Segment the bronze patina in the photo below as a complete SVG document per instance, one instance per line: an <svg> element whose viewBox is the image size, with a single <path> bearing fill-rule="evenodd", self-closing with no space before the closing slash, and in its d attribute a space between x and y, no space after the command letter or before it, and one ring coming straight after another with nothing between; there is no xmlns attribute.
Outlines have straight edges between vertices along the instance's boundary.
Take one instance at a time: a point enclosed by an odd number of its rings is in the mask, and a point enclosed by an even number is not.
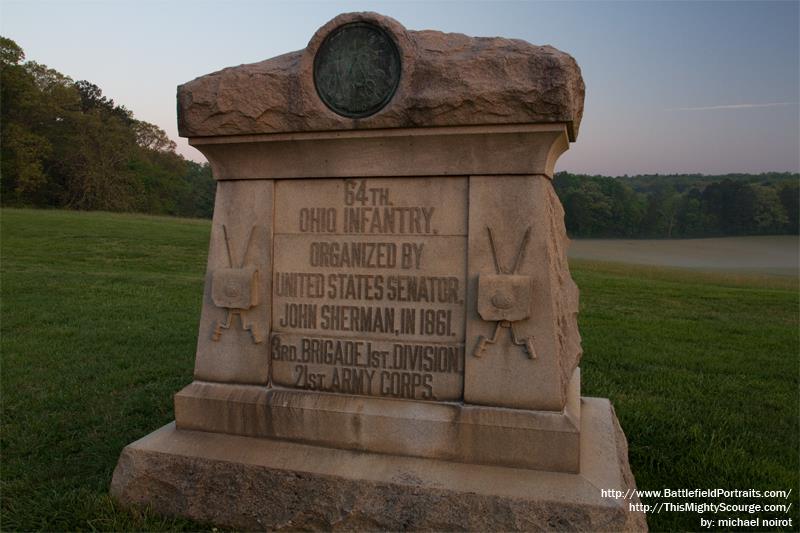
<svg viewBox="0 0 800 533"><path fill-rule="evenodd" d="M314 63L314 81L319 96L330 109L341 115L353 118L361 118L374 114L385 106L392 98L396 90L400 79L401 63L397 46L387 32L375 25L361 22L342 25L328 35L317 52Z"/></svg>

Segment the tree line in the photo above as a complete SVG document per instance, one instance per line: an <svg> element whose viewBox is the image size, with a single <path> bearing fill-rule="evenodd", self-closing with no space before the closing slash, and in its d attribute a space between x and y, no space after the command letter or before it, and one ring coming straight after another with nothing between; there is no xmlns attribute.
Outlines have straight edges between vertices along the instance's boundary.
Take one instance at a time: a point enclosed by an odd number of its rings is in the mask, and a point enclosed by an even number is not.
<svg viewBox="0 0 800 533"><path fill-rule="evenodd" d="M211 217L215 187L209 166L189 161L175 152L176 145L159 126L136 119L131 111L104 96L98 86L87 81L76 81L55 70L33 61L25 61L24 51L11 39L0 36L0 199L3 205L64 208L86 210L130 211L191 217Z"/></svg>
<svg viewBox="0 0 800 533"><path fill-rule="evenodd" d="M712 176L699 174L626 176L614 178L602 176L576 175L562 172L554 175L554 187L564 207L567 232L572 237L593 238L687 238L753 235L798 234L800 187L800 175L796 173L735 174Z"/></svg>
<svg viewBox="0 0 800 533"><path fill-rule="evenodd" d="M216 187L208 165L191 162L175 152L176 146L158 126L135 119L132 112L103 96L101 89L88 81L75 81L51 68L26 59L23 50L13 41L0 36L0 202L5 205L134 212L211 218ZM710 177L698 174L608 177L560 173L554 177L554 187L564 207L567 231L571 237L594 238L677 238L798 233L798 206L800 177L797 173L734 174Z"/></svg>

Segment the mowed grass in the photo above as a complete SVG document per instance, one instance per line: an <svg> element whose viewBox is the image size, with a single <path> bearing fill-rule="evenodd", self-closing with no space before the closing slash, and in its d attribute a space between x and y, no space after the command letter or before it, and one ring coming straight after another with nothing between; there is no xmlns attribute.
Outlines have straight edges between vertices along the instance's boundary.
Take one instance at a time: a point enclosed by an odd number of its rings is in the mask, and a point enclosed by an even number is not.
<svg viewBox="0 0 800 533"><path fill-rule="evenodd" d="M210 224L204 221L130 215L4 209L0 214L2 425L2 511L1 530L163 530L208 528L198 523L121 510L107 495L111 476L122 447L172 420L172 395L191 380ZM792 517L797 526L800 473L798 292L796 280L737 277L574 261L572 274L581 289L580 324L585 355L582 362L584 395L611 398L629 441L631 465L640 489L672 488L793 489L791 514L763 513L762 517ZM652 530L699 530L699 514L662 512L648 517Z"/></svg>
<svg viewBox="0 0 800 533"><path fill-rule="evenodd" d="M644 503L672 502L770 503L792 503L790 514L770 512L757 515L738 513L703 514L703 518L793 518L793 526L786 531L798 531L798 490L800 482L800 340L798 336L798 292L796 280L757 278L664 270L654 268L577 262L572 265L573 276L581 290L581 313L579 317L584 353L582 364L583 395L610 397L628 439L631 466L639 489L770 489L793 490L789 500L716 499L700 498L643 499ZM647 515L652 530L700 530L698 513L664 513Z"/></svg>
<svg viewBox="0 0 800 533"><path fill-rule="evenodd" d="M2 354L2 530L152 529L197 528L192 523L120 511L106 494L117 457L124 446L172 420L172 394L191 381L209 227L208 221L97 213L4 209L0 215L0 257L2 292L1 350Z"/></svg>

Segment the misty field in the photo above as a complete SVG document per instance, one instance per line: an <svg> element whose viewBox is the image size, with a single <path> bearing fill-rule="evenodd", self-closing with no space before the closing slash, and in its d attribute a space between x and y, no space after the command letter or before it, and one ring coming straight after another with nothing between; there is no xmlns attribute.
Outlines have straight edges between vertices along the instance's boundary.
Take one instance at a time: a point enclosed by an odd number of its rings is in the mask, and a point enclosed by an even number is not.
<svg viewBox="0 0 800 533"><path fill-rule="evenodd" d="M800 240L797 235L780 235L776 236L764 236L669 240L580 239L573 240L569 249L570 258L690 269L731 274L749 274L798 276L799 246Z"/></svg>
<svg viewBox="0 0 800 533"><path fill-rule="evenodd" d="M209 221L135 215L6 209L0 211L2 320L0 324L2 403L2 458L0 530L197 530L204 525L121 509L107 496L111 475L122 447L173 420L172 395L191 381L210 225ZM581 290L580 328L583 339L583 395L610 397L629 441L631 465L640 489L722 488L731 489L797 489L800 469L800 414L798 410L798 290L796 277L736 275L599 262L596 257L571 260L572 273ZM664 513L647 516L652 530L699 530L698 513ZM798 490L793 490L789 516L798 524Z"/></svg>

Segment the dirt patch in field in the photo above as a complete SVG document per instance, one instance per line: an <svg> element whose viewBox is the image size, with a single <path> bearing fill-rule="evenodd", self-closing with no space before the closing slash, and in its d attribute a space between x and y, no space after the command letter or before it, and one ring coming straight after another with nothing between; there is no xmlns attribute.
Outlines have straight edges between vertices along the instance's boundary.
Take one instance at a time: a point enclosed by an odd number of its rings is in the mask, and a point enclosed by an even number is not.
<svg viewBox="0 0 800 533"><path fill-rule="evenodd" d="M790 276L798 276L799 240L797 236L762 236L758 237L739 237L704 239L660 240L636 240L592 239L573 240L568 253L570 258L603 261L730 272L749 272L763 274Z"/></svg>

